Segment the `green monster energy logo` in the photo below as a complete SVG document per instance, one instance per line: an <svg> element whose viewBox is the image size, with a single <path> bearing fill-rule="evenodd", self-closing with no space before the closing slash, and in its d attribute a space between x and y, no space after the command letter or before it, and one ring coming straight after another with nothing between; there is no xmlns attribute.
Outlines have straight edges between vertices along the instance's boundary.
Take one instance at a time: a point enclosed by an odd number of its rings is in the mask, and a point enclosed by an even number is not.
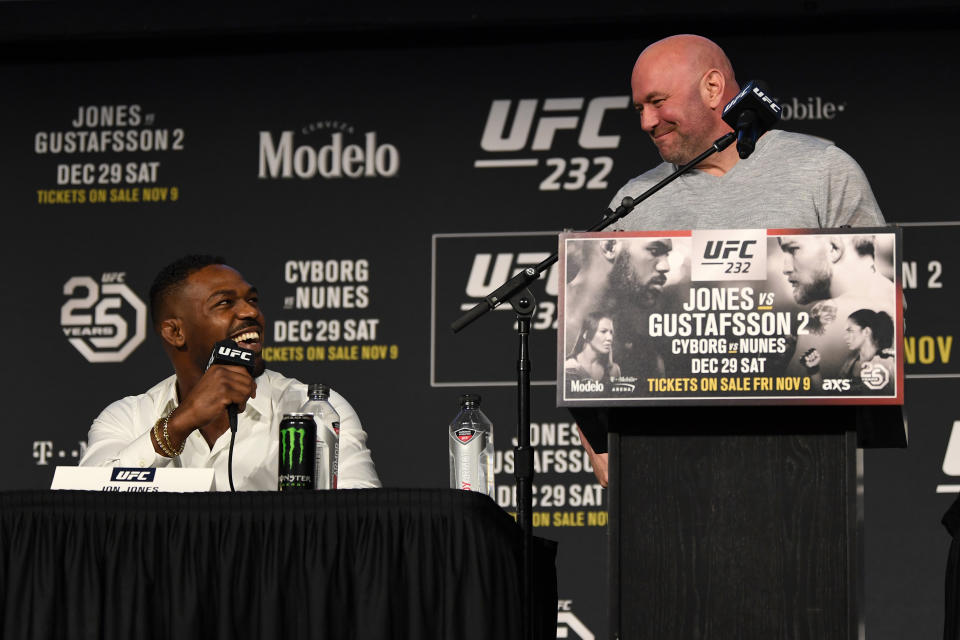
<svg viewBox="0 0 960 640"><path fill-rule="evenodd" d="M293 463L293 455L295 448L295 438L299 435L299 458L298 463L302 464L304 451L303 442L305 436L306 430L291 427L281 430L282 457L288 457L288 467L292 469Z"/></svg>

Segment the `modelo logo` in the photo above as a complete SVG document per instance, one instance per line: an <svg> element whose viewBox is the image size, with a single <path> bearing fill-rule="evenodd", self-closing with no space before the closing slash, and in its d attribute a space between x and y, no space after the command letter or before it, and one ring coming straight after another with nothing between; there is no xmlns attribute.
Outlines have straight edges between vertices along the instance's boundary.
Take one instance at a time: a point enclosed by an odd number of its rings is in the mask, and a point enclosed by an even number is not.
<svg viewBox="0 0 960 640"><path fill-rule="evenodd" d="M137 468L114 468L111 474L111 481L142 482L151 482L154 480L156 469L151 468L147 469Z"/></svg>
<svg viewBox="0 0 960 640"><path fill-rule="evenodd" d="M222 346L217 349L219 354L233 360L239 359L245 361L252 362L253 351L237 349Z"/></svg>
<svg viewBox="0 0 960 640"><path fill-rule="evenodd" d="M715 259L719 258L726 259L733 255L745 259L753 258L754 254L748 252L749 247L758 243L754 240L727 240L721 241L707 241L703 256L706 259Z"/></svg>
<svg viewBox="0 0 960 640"><path fill-rule="evenodd" d="M822 389L825 391L838 391L843 392L851 390L851 381L848 379L824 379L822 383Z"/></svg>
<svg viewBox="0 0 960 640"><path fill-rule="evenodd" d="M291 178L295 176L305 180L319 176L326 179L346 178L393 177L399 171L400 157L397 147L389 143L378 144L376 131L365 132L363 145L353 144L344 144L344 133L339 131L331 134L331 143L315 148L305 144L294 148L294 131L283 131L277 141L270 131L260 131L259 168L258 177L262 179Z"/></svg>
<svg viewBox="0 0 960 640"><path fill-rule="evenodd" d="M144 341L146 334L146 306L124 282L125 272L109 272L102 275L100 284L90 276L73 276L64 284L63 293L70 298L61 308L61 327L69 342L91 363L122 362Z"/></svg>
<svg viewBox="0 0 960 640"><path fill-rule="evenodd" d="M591 380L586 381L576 380L570 380L571 387L571 391L576 392L601 392L605 389L603 383Z"/></svg>
<svg viewBox="0 0 960 640"><path fill-rule="evenodd" d="M588 103L583 97L545 99L538 117L539 99L520 99L513 108L514 101L509 99L492 101L481 140L481 148L488 152L511 152L525 149L530 139L530 132L534 132L530 150L535 151L547 151L551 149L555 134L561 130L579 130L578 145L584 149L611 149L619 147L620 135L604 135L600 133L605 113L609 110L626 109L630 104L630 96L604 96L590 99ZM507 133L507 119L514 110L512 125Z"/></svg>

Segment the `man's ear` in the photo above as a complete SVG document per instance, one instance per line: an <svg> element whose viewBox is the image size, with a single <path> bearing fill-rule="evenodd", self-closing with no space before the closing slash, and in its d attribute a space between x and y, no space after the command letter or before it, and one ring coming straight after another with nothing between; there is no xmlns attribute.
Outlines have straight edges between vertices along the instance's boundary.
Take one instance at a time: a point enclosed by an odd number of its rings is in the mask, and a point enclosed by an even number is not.
<svg viewBox="0 0 960 640"><path fill-rule="evenodd" d="M614 260L621 249L621 243L616 239L611 238L603 240L600 246L600 252L606 260L611 262Z"/></svg>
<svg viewBox="0 0 960 640"><path fill-rule="evenodd" d="M182 321L178 318L168 318L161 323L159 332L162 340L176 349L180 349L186 343L186 337L183 330Z"/></svg>
<svg viewBox="0 0 960 640"><path fill-rule="evenodd" d="M838 236L829 236L828 256L831 263L837 263L843 256L845 249L845 245L843 239Z"/></svg>
<svg viewBox="0 0 960 640"><path fill-rule="evenodd" d="M714 109L721 105L721 101L725 91L725 79L722 73L716 69L711 69L701 78L700 89L701 97L703 101L709 108Z"/></svg>

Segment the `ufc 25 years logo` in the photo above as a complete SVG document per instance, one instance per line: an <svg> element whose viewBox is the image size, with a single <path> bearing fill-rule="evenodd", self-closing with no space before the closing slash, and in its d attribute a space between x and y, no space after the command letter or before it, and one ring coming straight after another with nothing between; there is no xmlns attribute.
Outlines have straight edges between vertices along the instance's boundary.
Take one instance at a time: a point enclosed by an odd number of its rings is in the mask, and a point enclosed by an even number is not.
<svg viewBox="0 0 960 640"><path fill-rule="evenodd" d="M548 157L542 159L550 172L538 183L541 191L574 191L584 189L607 189L607 177L615 165L612 157L605 155L591 155L599 150L616 149L620 143L620 135L603 131L603 123L609 111L627 109L630 105L630 96L602 96L589 99L581 97L534 99L498 99L492 101L479 145L487 155L474 161L474 168L506 168L539 167L541 159L538 154L553 151L558 138L566 149L570 149L574 140L580 154Z"/></svg>
<svg viewBox="0 0 960 640"><path fill-rule="evenodd" d="M128 286L125 282L125 272L108 272L102 274L100 282L89 276L75 276L68 279L63 288L63 294L68 298L61 308L61 328L70 343L91 363L122 362L144 341L146 334L146 306Z"/></svg>

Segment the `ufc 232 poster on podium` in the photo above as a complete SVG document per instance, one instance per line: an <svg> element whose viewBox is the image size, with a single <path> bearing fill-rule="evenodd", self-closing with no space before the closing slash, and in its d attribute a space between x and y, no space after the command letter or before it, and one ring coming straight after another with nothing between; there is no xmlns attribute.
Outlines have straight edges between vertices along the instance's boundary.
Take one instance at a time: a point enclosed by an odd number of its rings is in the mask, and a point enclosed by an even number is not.
<svg viewBox="0 0 960 640"><path fill-rule="evenodd" d="M713 403L903 404L901 248L900 231L892 227L818 230L721 230L625 233L570 233L560 235L561 288L558 357L558 406Z"/></svg>

